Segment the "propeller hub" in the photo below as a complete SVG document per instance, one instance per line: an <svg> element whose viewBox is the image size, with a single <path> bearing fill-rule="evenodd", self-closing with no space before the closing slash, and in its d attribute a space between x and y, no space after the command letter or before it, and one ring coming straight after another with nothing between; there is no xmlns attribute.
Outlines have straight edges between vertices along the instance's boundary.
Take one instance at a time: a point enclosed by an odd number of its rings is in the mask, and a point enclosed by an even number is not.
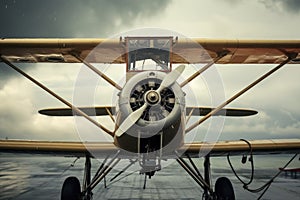
<svg viewBox="0 0 300 200"><path fill-rule="evenodd" d="M152 90L150 91L148 91L145 95L146 98L145 99L148 104L153 105L157 104L160 100L160 96L156 91Z"/></svg>

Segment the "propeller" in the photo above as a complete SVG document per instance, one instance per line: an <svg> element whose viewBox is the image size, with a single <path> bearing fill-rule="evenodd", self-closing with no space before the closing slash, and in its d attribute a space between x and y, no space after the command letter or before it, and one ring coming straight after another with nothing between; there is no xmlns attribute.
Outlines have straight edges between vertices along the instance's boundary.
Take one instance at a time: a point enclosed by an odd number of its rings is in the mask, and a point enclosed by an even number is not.
<svg viewBox="0 0 300 200"><path fill-rule="evenodd" d="M184 70L185 69L185 65L181 65L179 66L174 70L167 74L163 81L162 82L160 86L156 91L158 93L162 92L160 91L167 87L171 86L179 77Z"/></svg>
<svg viewBox="0 0 300 200"><path fill-rule="evenodd" d="M122 136L128 129L136 123L142 115L143 113L146 109L148 105L147 101L145 101L144 105L135 111L130 114L123 122L116 131L115 134L118 137ZM160 86L155 92L155 93L160 94L160 93L163 89L168 87L174 84L179 77L181 75L185 68L185 65L181 65L166 75L162 82Z"/></svg>

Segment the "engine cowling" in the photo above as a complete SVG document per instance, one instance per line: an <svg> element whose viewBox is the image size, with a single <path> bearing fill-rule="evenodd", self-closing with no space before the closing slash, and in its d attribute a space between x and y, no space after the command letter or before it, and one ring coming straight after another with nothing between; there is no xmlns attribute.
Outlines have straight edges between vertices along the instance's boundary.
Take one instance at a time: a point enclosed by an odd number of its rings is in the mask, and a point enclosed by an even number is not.
<svg viewBox="0 0 300 200"><path fill-rule="evenodd" d="M183 119L185 115L185 102L184 93L179 85L175 83L168 88L165 88L158 93L156 91L159 87L166 74L159 71L145 71L137 74L129 79L119 95L119 111L117 121L117 126L119 126L130 114L147 103L147 107L138 121L119 138L115 137L115 144L124 149L133 152L143 151L143 144L147 141L145 145L152 145L152 150L157 150L162 147L157 144L158 142L164 146L170 145L173 141L176 147L183 142L183 136L176 139L176 135L183 135L184 126ZM141 146L137 147L139 143Z"/></svg>

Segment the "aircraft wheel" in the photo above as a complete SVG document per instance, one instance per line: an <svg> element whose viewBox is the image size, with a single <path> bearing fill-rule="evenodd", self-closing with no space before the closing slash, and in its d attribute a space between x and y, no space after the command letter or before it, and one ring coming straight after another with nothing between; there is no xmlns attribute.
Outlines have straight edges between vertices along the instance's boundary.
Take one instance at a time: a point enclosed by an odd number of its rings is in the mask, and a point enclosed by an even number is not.
<svg viewBox="0 0 300 200"><path fill-rule="evenodd" d="M221 177L217 179L215 186L215 192L217 199L218 200L235 200L235 197L233 188L232 184L228 178L224 177Z"/></svg>
<svg viewBox="0 0 300 200"><path fill-rule="evenodd" d="M61 200L80 200L81 197L80 184L79 180L75 177L69 177L64 181L61 193Z"/></svg>

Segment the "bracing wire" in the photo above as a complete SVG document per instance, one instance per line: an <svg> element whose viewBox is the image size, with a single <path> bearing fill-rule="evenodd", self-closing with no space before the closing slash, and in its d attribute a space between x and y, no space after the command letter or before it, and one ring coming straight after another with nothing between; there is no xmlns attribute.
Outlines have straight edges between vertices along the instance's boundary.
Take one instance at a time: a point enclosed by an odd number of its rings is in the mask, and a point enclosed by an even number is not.
<svg viewBox="0 0 300 200"><path fill-rule="evenodd" d="M279 170L269 181L260 187L255 189L250 189L248 186L252 183L254 175L254 170L255 172L254 166L254 162L252 148L251 144L246 140L242 139L241 140L246 142L249 146L250 153L249 154L250 157L249 160L251 164L251 176L248 182L243 181L239 176L233 166L230 159L230 153L227 154L227 160L229 164L232 171L238 180L243 184L243 188L252 193L258 193L262 191L263 191L260 195L257 200L260 200L266 192L277 177L281 174L283 170ZM298 153L297 153L281 168L284 169L297 157Z"/></svg>

